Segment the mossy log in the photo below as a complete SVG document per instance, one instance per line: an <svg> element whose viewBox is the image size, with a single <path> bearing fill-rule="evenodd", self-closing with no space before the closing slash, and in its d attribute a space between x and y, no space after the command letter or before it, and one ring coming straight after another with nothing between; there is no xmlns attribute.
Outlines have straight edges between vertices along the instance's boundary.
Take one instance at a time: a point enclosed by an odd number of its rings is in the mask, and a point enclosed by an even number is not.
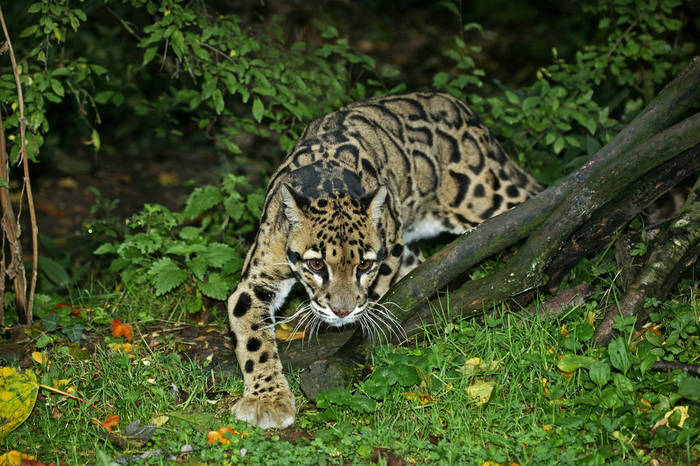
<svg viewBox="0 0 700 466"><path fill-rule="evenodd" d="M639 183L654 186L661 166L676 158L695 161L700 142L700 114L694 114L679 122L700 98L700 58L695 58L637 117L587 163L566 179L506 213L488 220L444 248L394 286L381 301L395 303L400 308L393 312L408 336L419 333L422 324L434 322L428 299L471 267L488 257L528 237L520 251L501 269L480 280L467 282L450 294L450 305L443 316L450 319L476 314L522 292L541 286L548 282L548 268L565 247L573 234L593 217L604 220L614 199L627 197ZM375 345L358 332L339 350L339 355L365 354ZM640 210L638 205L629 209L625 215Z"/></svg>
<svg viewBox="0 0 700 466"><path fill-rule="evenodd" d="M696 261L700 250L700 176L692 189L678 219L674 221L668 230L654 240L655 246L648 258L643 270L629 288L626 294L618 305L607 312L603 320L597 327L594 336L595 340L598 344L605 345L614 337L613 322L616 316L637 316L638 324L646 321L648 316L645 311L645 303L648 298L665 299L670 287L676 280L682 270Z"/></svg>

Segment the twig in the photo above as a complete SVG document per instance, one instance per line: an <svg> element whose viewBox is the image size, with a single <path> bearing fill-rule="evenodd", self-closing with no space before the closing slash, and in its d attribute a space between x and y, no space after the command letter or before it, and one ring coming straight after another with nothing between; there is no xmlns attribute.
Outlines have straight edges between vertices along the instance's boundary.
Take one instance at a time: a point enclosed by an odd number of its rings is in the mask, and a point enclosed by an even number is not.
<svg viewBox="0 0 700 466"><path fill-rule="evenodd" d="M86 404L99 411L103 412L104 410L87 401L82 398L76 396L56 388L46 385L42 384L38 384L39 387L51 392L68 397Z"/></svg>
<svg viewBox="0 0 700 466"><path fill-rule="evenodd" d="M700 375L700 365L694 365L668 361L657 361L652 367L653 370L661 371L665 371L680 370L690 373Z"/></svg>
<svg viewBox="0 0 700 466"><path fill-rule="evenodd" d="M23 185L26 187L28 208L29 208L30 216L32 239L32 272L27 307L25 310L26 322L29 326L32 322L32 313L38 270L38 230L29 174L28 161L26 151L26 122L24 114L24 106L22 88L18 69L13 49L7 29L3 13L0 7L0 21L8 48L9 53L17 89L19 112L20 144L19 158L22 162L24 175Z"/></svg>

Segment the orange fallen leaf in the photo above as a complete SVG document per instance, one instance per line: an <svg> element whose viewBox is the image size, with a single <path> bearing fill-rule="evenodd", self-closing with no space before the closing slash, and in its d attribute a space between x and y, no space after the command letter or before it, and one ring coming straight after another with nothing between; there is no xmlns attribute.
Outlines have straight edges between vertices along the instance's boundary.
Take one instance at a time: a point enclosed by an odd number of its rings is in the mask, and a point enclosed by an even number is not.
<svg viewBox="0 0 700 466"><path fill-rule="evenodd" d="M222 444L227 445L231 443L231 440L225 437L224 438L224 434L229 434L232 436L237 436L242 437L248 435L248 434L244 432L242 433L235 430L228 426L224 426L215 431L209 431L207 435L207 444L213 444L218 442Z"/></svg>
<svg viewBox="0 0 700 466"><path fill-rule="evenodd" d="M114 414L113 415L109 415L105 421L99 422L99 424L110 432L112 432L112 428L116 426L120 422L120 418L118 415ZM96 423L96 420L92 421Z"/></svg>
<svg viewBox="0 0 700 466"><path fill-rule="evenodd" d="M132 340L132 327L130 324L122 323L120 319L115 319L111 321L112 329L112 337L123 337L130 341Z"/></svg>

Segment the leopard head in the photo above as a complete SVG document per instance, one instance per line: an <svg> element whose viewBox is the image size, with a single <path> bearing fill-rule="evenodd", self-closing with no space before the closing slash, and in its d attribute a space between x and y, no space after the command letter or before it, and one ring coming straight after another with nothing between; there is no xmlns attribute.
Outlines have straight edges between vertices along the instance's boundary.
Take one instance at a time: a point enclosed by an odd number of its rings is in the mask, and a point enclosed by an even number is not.
<svg viewBox="0 0 700 466"><path fill-rule="evenodd" d="M304 285L310 298L309 306L312 313L331 326L341 326L358 321L370 307L370 292L386 254L386 248L382 224L387 194L386 188L382 187L369 194L357 199L345 193L333 192L310 200L289 186L282 184L281 189L284 214L290 225L286 248L288 262L298 280Z"/></svg>

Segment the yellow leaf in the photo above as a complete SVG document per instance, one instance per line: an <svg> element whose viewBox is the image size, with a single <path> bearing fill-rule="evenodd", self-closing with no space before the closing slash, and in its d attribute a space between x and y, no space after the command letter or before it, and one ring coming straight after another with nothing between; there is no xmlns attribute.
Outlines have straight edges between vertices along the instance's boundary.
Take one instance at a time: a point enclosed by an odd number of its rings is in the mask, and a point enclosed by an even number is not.
<svg viewBox="0 0 700 466"><path fill-rule="evenodd" d="M0 466L19 466L25 461L33 461L37 458L34 456L22 453L16 450L10 450L0 456Z"/></svg>
<svg viewBox="0 0 700 466"><path fill-rule="evenodd" d="M0 367L0 439L4 438L8 433L12 431L25 421L30 414L35 403L39 387L36 377L31 370L27 370L26 373L17 372L14 368L8 367Z"/></svg>
<svg viewBox="0 0 700 466"><path fill-rule="evenodd" d="M294 332L294 331L287 330L283 328L277 328L275 331L275 336L277 340L286 341L290 341L299 339L303 339L306 335L305 332L301 331Z"/></svg>
<svg viewBox="0 0 700 466"><path fill-rule="evenodd" d="M588 322L591 326L595 327L596 315L596 314L591 311L587 311L589 312L586 312L585 317Z"/></svg>
<svg viewBox="0 0 700 466"><path fill-rule="evenodd" d="M157 427L161 427L163 425L169 420L169 416L165 415L160 415L162 416L157 416L152 418L151 420L151 424L153 424Z"/></svg>
<svg viewBox="0 0 700 466"><path fill-rule="evenodd" d="M114 352L122 351L125 353L132 353L133 351L133 345L130 343L113 343L108 345Z"/></svg>
<svg viewBox="0 0 700 466"><path fill-rule="evenodd" d="M47 364L48 360L48 359L43 353L34 351L36 352L32 352L31 356L34 361L41 365Z"/></svg>
<svg viewBox="0 0 700 466"><path fill-rule="evenodd" d="M479 381L472 385L467 388L467 392L471 397L475 399L477 405L482 405L488 402L491 396L493 389L495 386L495 382L489 381Z"/></svg>
<svg viewBox="0 0 700 466"><path fill-rule="evenodd" d="M688 410L688 406L676 406L671 410L664 414L664 418L669 419L672 414L677 411L680 411L680 419L678 423L678 428L683 427L684 422L689 418Z"/></svg>
<svg viewBox="0 0 700 466"><path fill-rule="evenodd" d="M478 357L474 357L467 360L463 366L457 370L457 371L466 375L472 375L479 372L489 371L493 371L499 368L499 361L492 361L491 364L487 364L484 360Z"/></svg>
<svg viewBox="0 0 700 466"><path fill-rule="evenodd" d="M70 379L52 379L52 387L58 389L66 385L70 382Z"/></svg>

